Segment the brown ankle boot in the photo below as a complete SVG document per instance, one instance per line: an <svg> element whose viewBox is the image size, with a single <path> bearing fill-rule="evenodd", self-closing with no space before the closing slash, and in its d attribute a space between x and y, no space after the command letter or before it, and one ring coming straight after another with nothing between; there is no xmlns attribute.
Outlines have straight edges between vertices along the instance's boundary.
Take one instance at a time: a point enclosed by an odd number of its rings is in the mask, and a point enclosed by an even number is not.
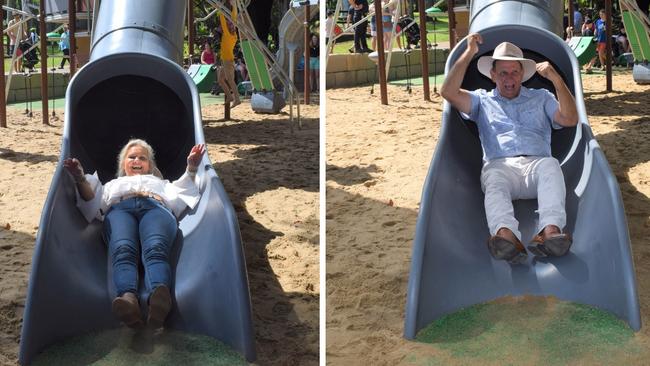
<svg viewBox="0 0 650 366"><path fill-rule="evenodd" d="M172 306L171 296L168 286L162 285L155 288L152 292L149 298L148 316L147 323L149 327L156 329L161 328Z"/></svg>
<svg viewBox="0 0 650 366"><path fill-rule="evenodd" d="M143 324L138 298L134 293L128 292L114 299L112 303L112 311L117 317L129 327L134 328L142 326Z"/></svg>

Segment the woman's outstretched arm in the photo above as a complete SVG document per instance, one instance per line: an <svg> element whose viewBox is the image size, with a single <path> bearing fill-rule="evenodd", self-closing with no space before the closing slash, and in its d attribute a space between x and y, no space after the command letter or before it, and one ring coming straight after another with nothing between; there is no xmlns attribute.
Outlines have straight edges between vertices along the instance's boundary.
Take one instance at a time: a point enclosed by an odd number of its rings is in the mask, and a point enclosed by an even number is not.
<svg viewBox="0 0 650 366"><path fill-rule="evenodd" d="M75 182L76 187L80 195L85 201L89 201L94 198L95 194L90 184L86 179L84 173L83 168L80 162L75 158L68 158L63 161L64 168L71 174Z"/></svg>

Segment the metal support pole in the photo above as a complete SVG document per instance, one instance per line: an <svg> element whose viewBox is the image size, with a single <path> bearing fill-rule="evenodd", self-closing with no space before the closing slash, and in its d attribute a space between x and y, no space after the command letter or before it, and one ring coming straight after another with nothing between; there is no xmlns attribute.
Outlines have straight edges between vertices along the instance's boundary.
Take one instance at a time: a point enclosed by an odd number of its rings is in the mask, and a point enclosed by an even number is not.
<svg viewBox="0 0 650 366"><path fill-rule="evenodd" d="M188 32L188 41L189 61L188 65L191 65L193 63L194 47L196 35L195 36L194 14L193 10L194 0L188 0L188 6L187 10L188 14L187 16L188 24L187 22Z"/></svg>
<svg viewBox="0 0 650 366"><path fill-rule="evenodd" d="M5 71L4 62L5 58L4 57L5 53L4 48L4 41L0 41L0 72L2 76L0 83L0 128L7 128L6 104L5 83L5 76L4 78ZM0 7L3 7L5 4L5 0L0 0ZM0 11L3 15L4 13L1 9ZM4 21L4 15L2 19Z"/></svg>
<svg viewBox="0 0 650 366"><path fill-rule="evenodd" d="M607 36L606 45L606 91L609 92L613 91L612 84L612 25L612 0L605 0L606 22L606 38Z"/></svg>
<svg viewBox="0 0 650 366"><path fill-rule="evenodd" d="M423 81L423 85L424 101L431 101L430 94L429 81L428 58L428 48L426 16L426 11L425 7L424 0L418 0L418 6L420 22L420 40L421 62L421 68ZM435 31L435 25L434 27L434 33Z"/></svg>
<svg viewBox="0 0 650 366"><path fill-rule="evenodd" d="M47 38L45 18L45 1L40 1L39 6L39 25L40 47L41 81L41 85L42 117L42 124L49 125L48 96L48 88L47 65L48 54L47 43Z"/></svg>
<svg viewBox="0 0 650 366"><path fill-rule="evenodd" d="M378 62L378 69L380 89L381 104L388 105L387 90L387 82L385 64L385 53L383 41L383 25L381 7L381 0L377 0L375 3L375 15L377 44Z"/></svg>
<svg viewBox="0 0 650 366"><path fill-rule="evenodd" d="M70 50L69 54L70 68L70 79L75 74L76 70L76 39L75 35L76 31L76 0L68 0L68 14L69 18L68 21L70 37L69 36Z"/></svg>
<svg viewBox="0 0 650 366"><path fill-rule="evenodd" d="M456 44L456 33L455 31L456 25L454 9L455 4L454 0L447 0L448 18L449 32L449 36L450 50L454 48Z"/></svg>
<svg viewBox="0 0 650 366"><path fill-rule="evenodd" d="M309 29L310 9L309 2L305 7L304 34L304 94L304 101L305 105L310 105L310 69L309 65L310 57L310 34Z"/></svg>

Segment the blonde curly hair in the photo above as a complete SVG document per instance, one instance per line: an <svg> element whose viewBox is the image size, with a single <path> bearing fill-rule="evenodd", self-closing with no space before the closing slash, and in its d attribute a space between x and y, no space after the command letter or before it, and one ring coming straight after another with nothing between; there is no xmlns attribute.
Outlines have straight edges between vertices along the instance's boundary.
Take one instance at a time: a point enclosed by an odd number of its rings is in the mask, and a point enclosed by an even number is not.
<svg viewBox="0 0 650 366"><path fill-rule="evenodd" d="M156 164L154 151L150 144L148 144L145 140L139 139L130 139L124 146L119 153L117 158L117 170L116 177L118 178L126 175L124 168L124 162L127 152L131 147L135 146L139 146L144 148L147 152L151 165L149 174L152 174L157 177L163 179L162 175Z"/></svg>

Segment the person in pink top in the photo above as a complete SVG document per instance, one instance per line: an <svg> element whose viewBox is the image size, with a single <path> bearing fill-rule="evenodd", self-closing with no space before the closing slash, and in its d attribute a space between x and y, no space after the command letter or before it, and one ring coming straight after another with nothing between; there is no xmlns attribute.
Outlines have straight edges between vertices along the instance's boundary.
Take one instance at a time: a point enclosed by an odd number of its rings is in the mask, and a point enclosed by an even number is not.
<svg viewBox="0 0 650 366"><path fill-rule="evenodd" d="M207 40L204 45L204 49L201 54L201 64L213 65L215 63L216 59L215 54L209 42Z"/></svg>

